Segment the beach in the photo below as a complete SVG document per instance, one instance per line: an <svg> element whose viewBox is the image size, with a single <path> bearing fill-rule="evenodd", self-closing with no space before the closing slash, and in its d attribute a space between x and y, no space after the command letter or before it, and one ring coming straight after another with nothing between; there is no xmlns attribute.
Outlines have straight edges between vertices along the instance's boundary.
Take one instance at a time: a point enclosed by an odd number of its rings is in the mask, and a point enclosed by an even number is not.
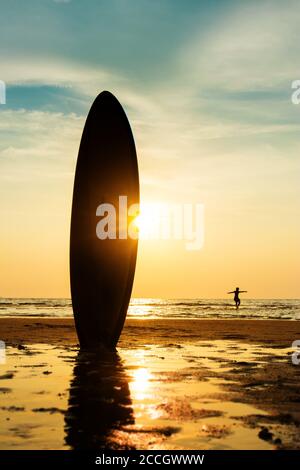
<svg viewBox="0 0 300 470"><path fill-rule="evenodd" d="M193 342L199 340L211 341L216 340L230 340L243 341L247 343L259 343L276 347L289 347L295 339L300 339L300 322L296 321L274 320L259 320L243 319L239 320L225 319L193 319L189 320L183 319L127 319L119 343L119 347L130 347L136 344L140 346L150 343L157 344L167 344L168 341ZM73 318L22 318L0 318L0 330L2 339L8 344L15 343L49 343L55 345L77 345L78 341Z"/></svg>
<svg viewBox="0 0 300 470"><path fill-rule="evenodd" d="M300 367L292 363L292 342L300 337L300 322L280 320L191 320L175 319L159 320L127 319L116 352L80 352L73 320L68 318L0 318L0 339L6 343L5 357L0 366L1 422L0 449L97 449L101 448L130 449L300 449L300 395L299 391Z"/></svg>

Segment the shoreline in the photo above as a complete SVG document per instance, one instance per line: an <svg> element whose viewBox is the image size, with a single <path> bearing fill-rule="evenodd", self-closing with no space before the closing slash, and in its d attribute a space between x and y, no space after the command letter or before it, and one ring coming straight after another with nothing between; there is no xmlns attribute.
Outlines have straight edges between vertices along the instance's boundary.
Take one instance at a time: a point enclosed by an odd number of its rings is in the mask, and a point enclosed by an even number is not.
<svg viewBox="0 0 300 470"><path fill-rule="evenodd" d="M300 323L296 320L275 320L227 319L127 319L118 344L121 347L140 346L148 343L161 344L177 341L184 342L226 340L234 340L246 343L258 343L271 347L279 348L290 347L294 340L300 339ZM0 339L8 344L29 344L40 343L66 345L77 345L78 341L75 328L74 320L70 318L20 317L2 317L0 321Z"/></svg>

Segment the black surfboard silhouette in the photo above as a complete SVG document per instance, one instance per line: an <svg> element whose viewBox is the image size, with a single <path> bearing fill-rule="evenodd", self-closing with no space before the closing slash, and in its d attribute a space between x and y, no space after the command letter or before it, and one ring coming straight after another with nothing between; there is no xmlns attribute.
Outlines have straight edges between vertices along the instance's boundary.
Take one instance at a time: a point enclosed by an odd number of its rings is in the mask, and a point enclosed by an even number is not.
<svg viewBox="0 0 300 470"><path fill-rule="evenodd" d="M82 135L76 169L73 194L70 242L70 274L72 303L76 329L81 347L90 348L104 346L110 349L115 348L123 327L130 299L134 277L136 261L138 240L128 236L120 238L118 209L120 196L126 196L128 207L139 202L139 180L137 159L134 141L129 122L122 107L116 98L109 91L103 91L96 98L89 112ZM96 229L100 217L95 214L100 204L111 204L116 210L116 237L101 239L97 236Z"/></svg>

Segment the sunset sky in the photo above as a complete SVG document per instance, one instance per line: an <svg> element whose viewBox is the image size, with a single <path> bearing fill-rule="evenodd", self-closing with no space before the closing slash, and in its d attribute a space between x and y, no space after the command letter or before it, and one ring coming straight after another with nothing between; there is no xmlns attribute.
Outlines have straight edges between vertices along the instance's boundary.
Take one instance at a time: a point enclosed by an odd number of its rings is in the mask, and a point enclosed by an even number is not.
<svg viewBox="0 0 300 470"><path fill-rule="evenodd" d="M184 241L140 241L134 293L135 297L220 298L237 286L248 291L248 298L300 298L300 183L300 106L291 103L291 82L300 78L300 45L299 41L300 3L295 1L155 0L0 0L0 77L7 85L6 105L0 105L0 297L69 297L69 235L72 189L79 144L86 116L95 96L105 88L115 94L125 108L133 130L138 154L141 183L141 201L145 203L202 203L205 208L205 243L200 251L186 251Z"/></svg>

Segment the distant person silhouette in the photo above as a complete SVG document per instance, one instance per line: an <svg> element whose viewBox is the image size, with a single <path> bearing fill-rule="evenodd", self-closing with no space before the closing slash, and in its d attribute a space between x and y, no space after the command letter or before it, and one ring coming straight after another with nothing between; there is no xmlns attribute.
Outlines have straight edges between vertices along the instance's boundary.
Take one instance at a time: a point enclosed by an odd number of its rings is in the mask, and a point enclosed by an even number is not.
<svg viewBox="0 0 300 470"><path fill-rule="evenodd" d="M246 291L240 290L239 287L236 287L235 291L231 291L227 293L229 294L234 293L234 299L236 306L236 308L239 308L241 301L240 303L239 293L244 293L248 291Z"/></svg>

